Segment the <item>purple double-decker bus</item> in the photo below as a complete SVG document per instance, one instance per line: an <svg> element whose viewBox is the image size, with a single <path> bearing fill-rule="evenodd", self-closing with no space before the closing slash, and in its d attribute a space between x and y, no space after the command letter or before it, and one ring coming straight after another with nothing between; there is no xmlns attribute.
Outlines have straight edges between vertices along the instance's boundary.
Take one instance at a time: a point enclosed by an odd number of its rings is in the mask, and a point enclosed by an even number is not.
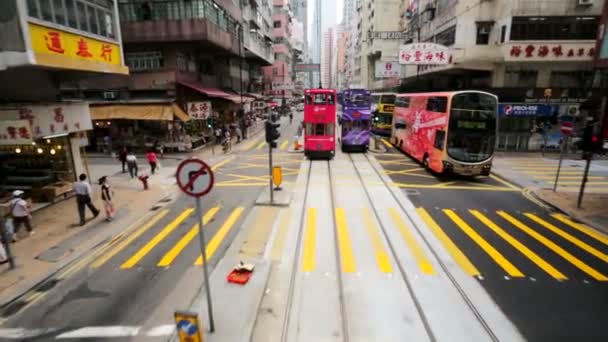
<svg viewBox="0 0 608 342"><path fill-rule="evenodd" d="M343 151L366 151L369 145L371 125L371 92L364 89L348 89L343 91L341 100L342 112L340 119L341 123L341 146Z"/></svg>

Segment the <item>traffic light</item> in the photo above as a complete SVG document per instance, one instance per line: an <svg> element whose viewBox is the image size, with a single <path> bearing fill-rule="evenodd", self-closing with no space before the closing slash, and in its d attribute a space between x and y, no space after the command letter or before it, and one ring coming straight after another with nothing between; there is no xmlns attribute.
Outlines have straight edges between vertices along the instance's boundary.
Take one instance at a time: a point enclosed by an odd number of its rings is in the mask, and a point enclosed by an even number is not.
<svg viewBox="0 0 608 342"><path fill-rule="evenodd" d="M584 152L598 153L598 152L602 151L603 147L603 141L601 133L601 128L599 123L590 123L584 128L581 147Z"/></svg>
<svg viewBox="0 0 608 342"><path fill-rule="evenodd" d="M278 130L278 127L280 127L280 124L271 122L270 120L267 120L265 124L265 135L266 141L272 148L276 148L277 144L276 140L280 137L280 134Z"/></svg>
<svg viewBox="0 0 608 342"><path fill-rule="evenodd" d="M207 124L208 128L213 128L214 126L214 120L211 118L210 117L207 121Z"/></svg>

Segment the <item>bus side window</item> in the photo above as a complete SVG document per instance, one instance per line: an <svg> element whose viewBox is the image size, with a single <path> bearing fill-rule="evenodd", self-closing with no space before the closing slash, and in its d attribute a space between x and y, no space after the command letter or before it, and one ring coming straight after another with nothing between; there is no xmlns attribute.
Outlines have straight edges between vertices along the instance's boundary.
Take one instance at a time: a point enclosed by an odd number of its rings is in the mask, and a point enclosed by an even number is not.
<svg viewBox="0 0 608 342"><path fill-rule="evenodd" d="M325 125L321 123L317 124L316 123L314 135L319 136L324 136L325 134Z"/></svg>
<svg viewBox="0 0 608 342"><path fill-rule="evenodd" d="M405 121L399 120L397 119L395 122L395 129L406 129L407 127L407 123L406 125Z"/></svg>
<svg viewBox="0 0 608 342"><path fill-rule="evenodd" d="M429 97L427 101L426 110L433 112L437 112L444 113L447 111L447 97L443 97L436 96L438 97Z"/></svg>
<svg viewBox="0 0 608 342"><path fill-rule="evenodd" d="M440 150L443 150L444 148L445 135L445 131L441 130L437 130L435 134L435 138L434 147Z"/></svg>

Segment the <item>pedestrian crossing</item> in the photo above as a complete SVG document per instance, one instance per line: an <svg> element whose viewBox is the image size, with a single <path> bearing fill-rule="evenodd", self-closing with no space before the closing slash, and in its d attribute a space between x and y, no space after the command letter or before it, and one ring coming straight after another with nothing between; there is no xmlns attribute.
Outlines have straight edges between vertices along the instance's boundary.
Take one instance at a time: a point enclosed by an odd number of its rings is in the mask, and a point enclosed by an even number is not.
<svg viewBox="0 0 608 342"><path fill-rule="evenodd" d="M561 214L541 214L529 212L509 212L501 210L438 208L429 209L420 207L415 210L424 225L417 228L426 229L437 240L454 262L466 274L483 279L494 278L503 279L552 279L560 281L608 281L608 236L576 222ZM379 213L378 217L390 218L378 223L368 208L335 208L336 247L340 255L342 273L357 273L378 272L386 274L394 273L397 261L390 251L384 236L398 236L400 241L390 241L395 249L407 250L417 268L410 270L424 276L436 276L441 266L415 230L397 208L385 208L386 213ZM302 242L301 271L308 273L315 272L323 261L318 259L318 237L328 227L317 227L317 208L307 208ZM370 238L366 241L353 240L350 236L360 236L355 229L360 229ZM362 258L373 258L374 269L359 266L370 262L362 262ZM371 249L375 252L366 254L358 251ZM382 231L381 225L385 230L394 230L397 234Z"/></svg>
<svg viewBox="0 0 608 342"><path fill-rule="evenodd" d="M393 248L401 250L411 257L411 271L424 276L436 276L441 268L436 255L419 235L426 233L437 241L446 256L465 274L482 279L493 278L504 279L552 279L560 281L608 281L608 236L561 214L554 214L497 210L438 208L416 208L417 222L424 223L414 227L399 208L385 208L376 213L368 207L356 208L334 208L335 216L336 247L340 255L340 272L354 274L373 272L392 274L403 262L392 252L386 239L391 239L390 244ZM198 245L199 224L191 221L195 213L193 208L185 208L179 211L164 209L141 222L139 227L115 242L90 265L94 269L109 264L126 271L143 264L163 268L173 265L179 260L198 267L204 263ZM206 252L209 259L213 257L244 216L245 208L216 205L205 210L203 217L204 229L214 232L207 237ZM318 238L326 236L328 227L319 226L324 208L309 207L305 211L305 219L303 227L299 268L306 273L317 272L326 261L318 259L323 253L317 249L324 244ZM193 254L185 252L189 248L197 251ZM292 253L290 249L281 253Z"/></svg>

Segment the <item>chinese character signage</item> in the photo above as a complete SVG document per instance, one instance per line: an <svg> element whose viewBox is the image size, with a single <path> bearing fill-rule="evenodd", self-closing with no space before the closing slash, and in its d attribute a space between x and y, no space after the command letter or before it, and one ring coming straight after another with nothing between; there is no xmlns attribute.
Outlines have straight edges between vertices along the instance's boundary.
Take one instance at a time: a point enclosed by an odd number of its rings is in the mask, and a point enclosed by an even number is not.
<svg viewBox="0 0 608 342"><path fill-rule="evenodd" d="M592 43L573 43L557 44L553 43L549 44L539 43L530 44L524 43L513 43L505 45L505 61L588 61L592 61L596 53L595 45Z"/></svg>
<svg viewBox="0 0 608 342"><path fill-rule="evenodd" d="M547 117L551 116L559 111L559 106L555 105L541 104L499 104L499 115L503 117Z"/></svg>
<svg viewBox="0 0 608 342"><path fill-rule="evenodd" d="M375 78L398 78L400 75L401 66L396 62L391 62L375 61Z"/></svg>
<svg viewBox="0 0 608 342"><path fill-rule="evenodd" d="M33 141L32 136L30 125L28 120L0 120L0 145L17 145L28 144Z"/></svg>
<svg viewBox="0 0 608 342"><path fill-rule="evenodd" d="M59 68L127 74L129 70L123 65L120 45L91 38L35 24L29 23L29 31L32 49L36 60L36 64Z"/></svg>
<svg viewBox="0 0 608 342"><path fill-rule="evenodd" d="M40 105L25 105L15 108L6 110L0 109L0 118L7 120L24 120L28 122L31 135L35 139L55 135L92 130L92 123L88 103L76 103L70 104L60 103L62 104Z"/></svg>
<svg viewBox="0 0 608 342"><path fill-rule="evenodd" d="M409 33L407 32L395 31L368 31L368 38L370 39L391 40L405 40L409 38Z"/></svg>
<svg viewBox="0 0 608 342"><path fill-rule="evenodd" d="M414 65L445 65L451 63L452 58L448 47L442 45L431 43L412 43L414 44L401 45L399 53L399 64Z"/></svg>
<svg viewBox="0 0 608 342"><path fill-rule="evenodd" d="M211 101L206 101L204 102L190 102L187 104L188 108L188 113L192 119L197 120L203 120L207 119L210 115L211 111Z"/></svg>

